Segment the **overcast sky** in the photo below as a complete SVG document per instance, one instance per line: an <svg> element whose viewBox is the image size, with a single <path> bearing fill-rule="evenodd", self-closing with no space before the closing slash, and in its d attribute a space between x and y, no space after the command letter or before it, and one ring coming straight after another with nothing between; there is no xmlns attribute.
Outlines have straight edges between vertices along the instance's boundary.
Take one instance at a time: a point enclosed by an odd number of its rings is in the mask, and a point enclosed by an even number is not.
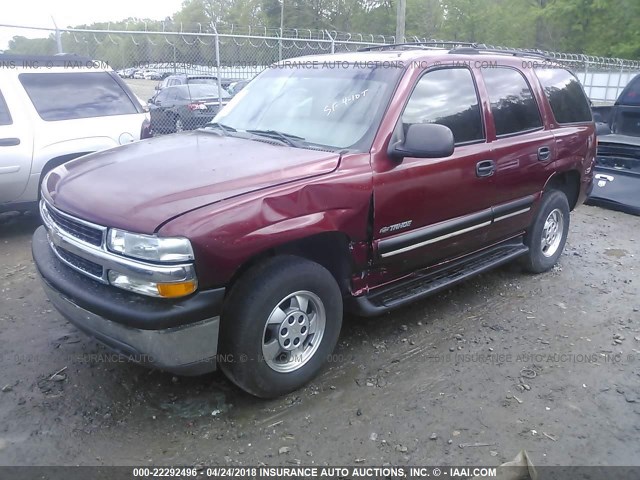
<svg viewBox="0 0 640 480"><path fill-rule="evenodd" d="M106 21L116 21L131 17L147 18L161 20L177 12L181 6L183 0L34 0L0 0L2 2L0 20L0 24L7 24L42 27L53 27L52 15L59 27L64 27ZM0 27L0 49L7 48L8 41L15 35L20 35L28 37L47 36L48 33Z"/></svg>

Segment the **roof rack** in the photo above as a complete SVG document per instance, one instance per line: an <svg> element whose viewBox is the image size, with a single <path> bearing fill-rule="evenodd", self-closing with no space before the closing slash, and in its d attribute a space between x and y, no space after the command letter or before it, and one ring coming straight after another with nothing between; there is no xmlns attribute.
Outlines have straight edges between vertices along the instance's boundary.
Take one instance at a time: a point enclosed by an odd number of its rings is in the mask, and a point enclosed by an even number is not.
<svg viewBox="0 0 640 480"><path fill-rule="evenodd" d="M461 47L476 47L477 43L468 42L440 41L432 40L434 41L420 42L413 42L379 45L362 48L358 50L360 52L405 49L418 49L426 47L429 48L438 48L443 49L449 46L456 48Z"/></svg>
<svg viewBox="0 0 640 480"><path fill-rule="evenodd" d="M450 50L449 53L456 54L476 54L487 53L500 54L510 56L517 56L541 58L548 60L554 60L543 52L538 50L528 50L504 49L489 47L483 44L476 44L472 46L464 46Z"/></svg>
<svg viewBox="0 0 640 480"><path fill-rule="evenodd" d="M448 47L452 47L448 53L455 54L475 54L490 53L511 56L533 57L548 60L555 60L540 50L528 50L506 49L491 47L481 43L431 40L426 42L413 42L381 45L373 46L360 49L357 51L376 51L406 49L428 49L433 48L444 49Z"/></svg>

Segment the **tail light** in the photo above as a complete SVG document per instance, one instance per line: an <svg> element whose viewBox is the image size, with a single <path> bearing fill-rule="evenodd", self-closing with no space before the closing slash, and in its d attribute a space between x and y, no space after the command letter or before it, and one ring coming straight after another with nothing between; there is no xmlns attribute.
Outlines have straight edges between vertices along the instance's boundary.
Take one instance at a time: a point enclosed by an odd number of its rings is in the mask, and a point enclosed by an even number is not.
<svg viewBox="0 0 640 480"><path fill-rule="evenodd" d="M192 111L197 110L206 110L207 108L207 106L203 103L191 103L187 105L187 108Z"/></svg>
<svg viewBox="0 0 640 480"><path fill-rule="evenodd" d="M151 124L149 119L145 118L142 124L140 135L140 139L142 139L151 138L152 136Z"/></svg>

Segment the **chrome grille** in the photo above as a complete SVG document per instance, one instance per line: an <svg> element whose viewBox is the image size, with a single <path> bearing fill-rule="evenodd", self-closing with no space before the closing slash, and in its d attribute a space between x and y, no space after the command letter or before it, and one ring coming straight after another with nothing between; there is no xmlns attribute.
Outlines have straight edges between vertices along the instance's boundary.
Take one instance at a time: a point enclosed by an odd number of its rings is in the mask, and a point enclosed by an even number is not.
<svg viewBox="0 0 640 480"><path fill-rule="evenodd" d="M91 261L87 260L64 249L63 248L53 247L58 255L65 261L72 266L99 279L101 279L103 275L103 267L100 265Z"/></svg>
<svg viewBox="0 0 640 480"><path fill-rule="evenodd" d="M58 211L47 204L44 205L52 221L62 230L76 238L95 246L101 246L103 239L103 230L98 229L91 226L86 223L81 222L69 216Z"/></svg>

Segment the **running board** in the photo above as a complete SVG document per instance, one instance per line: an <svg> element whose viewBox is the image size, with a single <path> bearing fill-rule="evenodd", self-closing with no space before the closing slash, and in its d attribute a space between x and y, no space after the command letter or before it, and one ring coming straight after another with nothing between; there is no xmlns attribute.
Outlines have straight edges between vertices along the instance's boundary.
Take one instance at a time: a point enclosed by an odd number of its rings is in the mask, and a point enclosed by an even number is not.
<svg viewBox="0 0 640 480"><path fill-rule="evenodd" d="M529 249L523 242L523 238L519 237L483 250L479 252L454 261L441 268L431 271L419 271L403 279L372 291L365 295L353 298L350 310L357 315L366 316L374 316L408 304L448 288L473 276L506 263L527 253Z"/></svg>

